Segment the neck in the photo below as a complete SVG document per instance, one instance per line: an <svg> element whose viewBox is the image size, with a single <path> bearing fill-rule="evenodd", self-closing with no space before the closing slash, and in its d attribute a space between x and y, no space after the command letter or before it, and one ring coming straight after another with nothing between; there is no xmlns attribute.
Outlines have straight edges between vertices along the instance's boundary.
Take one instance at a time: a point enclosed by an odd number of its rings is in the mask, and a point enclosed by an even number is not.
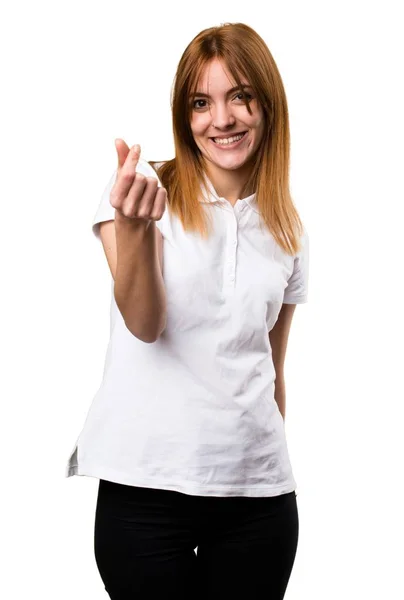
<svg viewBox="0 0 404 600"><path fill-rule="evenodd" d="M207 163L205 166L207 175L213 186L218 196L227 199L229 202L234 203L239 199L251 195L254 191L248 189L243 193L242 191L247 182L251 172L251 166L247 165L243 165L240 169L233 170L221 169L211 163Z"/></svg>

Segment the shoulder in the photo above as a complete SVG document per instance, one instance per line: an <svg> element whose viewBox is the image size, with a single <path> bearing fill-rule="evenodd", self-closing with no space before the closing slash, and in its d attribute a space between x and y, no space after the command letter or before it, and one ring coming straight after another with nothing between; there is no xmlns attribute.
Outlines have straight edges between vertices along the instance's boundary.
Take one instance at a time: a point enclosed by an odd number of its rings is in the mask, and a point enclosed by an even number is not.
<svg viewBox="0 0 404 600"><path fill-rule="evenodd" d="M168 161L149 161L149 164L154 168L157 172L159 168L167 162Z"/></svg>
<svg viewBox="0 0 404 600"><path fill-rule="evenodd" d="M136 168L136 171L150 177L157 177L158 179L157 175L154 161L148 161L140 157Z"/></svg>
<svg viewBox="0 0 404 600"><path fill-rule="evenodd" d="M301 246L300 250L298 253L299 256L303 255L308 252L309 246L309 238L307 230L305 226L303 226L303 229L300 240Z"/></svg>
<svg viewBox="0 0 404 600"><path fill-rule="evenodd" d="M148 177L152 177L157 178L160 186L163 186L159 177L159 169L168 161L147 161L140 157L136 170L138 172L143 174Z"/></svg>

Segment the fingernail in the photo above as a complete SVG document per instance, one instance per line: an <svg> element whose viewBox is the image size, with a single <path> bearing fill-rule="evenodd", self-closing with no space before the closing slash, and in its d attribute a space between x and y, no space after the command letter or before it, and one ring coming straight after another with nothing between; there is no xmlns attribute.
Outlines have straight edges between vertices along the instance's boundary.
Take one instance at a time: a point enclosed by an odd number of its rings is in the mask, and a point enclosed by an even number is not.
<svg viewBox="0 0 404 600"><path fill-rule="evenodd" d="M139 144L135 144L133 147L133 151L136 153L139 153L140 151L140 146Z"/></svg>

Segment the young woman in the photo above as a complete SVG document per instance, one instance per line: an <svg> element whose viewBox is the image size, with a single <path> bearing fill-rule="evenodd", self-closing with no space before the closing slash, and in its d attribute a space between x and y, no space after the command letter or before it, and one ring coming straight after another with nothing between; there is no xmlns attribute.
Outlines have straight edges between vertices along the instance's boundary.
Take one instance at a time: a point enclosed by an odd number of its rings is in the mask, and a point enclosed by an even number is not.
<svg viewBox="0 0 404 600"><path fill-rule="evenodd" d="M294 481L285 438L285 387L283 368L288 337L295 305L308 301L308 238L289 193L289 130L287 104L281 77L268 47L257 33L245 24L227 24L202 31L186 48L177 68L172 101L175 158L161 163L147 162L140 156L140 148L117 139L118 166L106 188L93 223L93 232L102 242L112 275L111 334L102 382L68 462L65 476L84 475L99 478L94 545L97 565L108 595L114 600L152 597L159 592L168 598L223 598L259 594L272 600L283 598L294 562L298 539L298 514Z"/></svg>

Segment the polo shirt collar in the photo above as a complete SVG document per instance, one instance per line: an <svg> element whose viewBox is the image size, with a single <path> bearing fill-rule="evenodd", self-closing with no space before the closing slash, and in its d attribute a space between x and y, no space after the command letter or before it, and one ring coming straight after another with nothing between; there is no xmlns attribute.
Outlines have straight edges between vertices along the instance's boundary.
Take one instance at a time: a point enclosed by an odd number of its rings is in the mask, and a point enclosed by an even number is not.
<svg viewBox="0 0 404 600"><path fill-rule="evenodd" d="M212 183L209 178L205 176L206 181L208 190L208 195L207 197L203 186L201 184L201 202L220 202L226 199L222 197L219 197ZM242 203L246 203L253 210L258 213L258 210L256 198L256 193L254 193L242 199L240 199Z"/></svg>

